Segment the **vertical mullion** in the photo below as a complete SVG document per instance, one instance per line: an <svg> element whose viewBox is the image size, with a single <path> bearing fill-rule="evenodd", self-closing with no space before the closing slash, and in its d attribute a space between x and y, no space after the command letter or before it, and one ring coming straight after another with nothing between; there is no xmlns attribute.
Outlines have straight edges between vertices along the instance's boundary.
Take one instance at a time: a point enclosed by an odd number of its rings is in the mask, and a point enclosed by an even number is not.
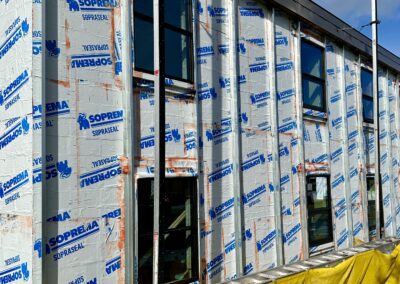
<svg viewBox="0 0 400 284"><path fill-rule="evenodd" d="M155 123L155 146L154 150L155 162L155 169L154 173L155 177L154 188L154 217L153 240L153 283L157 284L159 276L158 270L159 262L159 216L160 192L164 192L165 180L165 72L164 25L164 0L154 0L153 7L154 21L153 25L154 37L154 95L155 103L154 107Z"/></svg>

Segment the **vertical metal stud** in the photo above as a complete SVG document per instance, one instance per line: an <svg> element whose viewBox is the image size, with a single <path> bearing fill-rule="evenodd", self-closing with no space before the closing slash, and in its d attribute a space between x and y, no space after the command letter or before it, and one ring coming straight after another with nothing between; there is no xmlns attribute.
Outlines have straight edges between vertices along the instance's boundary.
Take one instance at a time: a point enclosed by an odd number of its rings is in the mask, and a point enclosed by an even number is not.
<svg viewBox="0 0 400 284"><path fill-rule="evenodd" d="M393 237L396 235L396 214L394 198L395 198L394 189L393 169L392 160L392 143L391 134L390 111L390 104L389 99L390 101L389 90L389 71L387 68L386 73L386 82L385 87L387 96L385 100L385 106L387 110L387 113L385 117L385 128L388 131L386 139L387 139L388 157L389 173L390 191L389 195L390 199L390 204L392 219L392 225L391 223L392 230L390 236Z"/></svg>
<svg viewBox="0 0 400 284"><path fill-rule="evenodd" d="M341 71L341 82L342 104L343 130L342 134L344 139L343 138L344 150L343 152L344 156L344 164L343 162L344 169L345 189L346 207L347 217L348 233L349 247L353 247L353 225L351 189L350 184L349 166L348 147L349 146L348 139L348 132L347 109L347 103L345 67L345 49L343 46L342 50Z"/></svg>
<svg viewBox="0 0 400 284"><path fill-rule="evenodd" d="M124 153L128 159L129 167L129 171L126 175L125 180L125 189L124 194L126 206L125 207L125 230L126 234L125 251L125 283L134 283L137 277L133 267L136 267L135 259L136 251L135 220L135 202L134 193L135 191L133 179L134 161L134 154L135 139L133 139L133 135L135 132L135 126L133 120L135 109L133 106L133 75L132 52L133 48L132 39L132 26L133 0L123 0L121 3L121 20L122 24L121 29L123 39L122 44L122 71L124 86L123 101L123 105L126 116L124 120Z"/></svg>
<svg viewBox="0 0 400 284"><path fill-rule="evenodd" d="M308 260L309 256L309 247L308 224L307 199L306 194L306 175L304 143L303 126L303 106L302 95L301 60L301 24L299 21L297 32L297 39L295 45L296 50L295 55L295 78L296 86L297 106L297 110L296 108L298 118L297 122L299 129L298 128L299 146L299 161L303 168L299 172L300 199L301 221L301 226L303 258Z"/></svg>
<svg viewBox="0 0 400 284"><path fill-rule="evenodd" d="M155 123L155 150L154 154L155 158L154 183L154 217L153 240L153 283L158 284L159 245L160 241L159 215L160 193L164 191L165 173L165 55L164 42L165 42L163 25L164 21L164 0L154 0L153 4L154 24L154 97L155 103L154 107Z"/></svg>
<svg viewBox="0 0 400 284"><path fill-rule="evenodd" d="M243 274L243 260L241 238L242 240L242 232L241 199L241 185L240 156L241 128L239 120L239 114L240 106L238 97L240 96L238 88L238 84L237 80L238 76L238 58L237 54L238 34L238 18L237 11L238 7L237 0L231 0L231 7L232 17L230 33L230 49L231 71L230 75L231 89L231 101L232 129L233 143L232 147L233 175L232 174L233 182L233 186L235 201L234 205L235 219L235 236L236 270L236 276L239 277Z"/></svg>
<svg viewBox="0 0 400 284"><path fill-rule="evenodd" d="M377 239L381 239L380 225L380 213L382 209L380 207L381 178L380 177L381 170L380 169L380 147L379 134L380 130L379 123L379 116L378 79L378 58L377 45L378 41L377 26L377 0L371 0L372 16L372 20L371 24L372 28L372 38L373 72L373 92L374 114L374 130L375 152L375 174L376 208L376 235Z"/></svg>
<svg viewBox="0 0 400 284"><path fill-rule="evenodd" d="M276 96L276 79L275 68L276 64L275 51L275 40L271 40L270 39L268 48L270 49L270 68L269 74L271 77L270 83L271 99L271 121L272 143L273 159L272 164L274 193L274 209L276 233L276 242L277 264L279 266L284 264L283 234L282 217L282 206L280 184L280 169L279 146L278 117L278 104ZM275 37L275 9L272 8L269 18L270 29L267 31L270 33L269 38L274 39Z"/></svg>

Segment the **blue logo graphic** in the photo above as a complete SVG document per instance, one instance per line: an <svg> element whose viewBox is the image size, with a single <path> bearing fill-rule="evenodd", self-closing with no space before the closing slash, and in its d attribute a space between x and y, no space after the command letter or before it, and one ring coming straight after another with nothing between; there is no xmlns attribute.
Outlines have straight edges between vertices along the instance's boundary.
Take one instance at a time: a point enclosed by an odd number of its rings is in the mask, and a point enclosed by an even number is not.
<svg viewBox="0 0 400 284"><path fill-rule="evenodd" d="M11 143L16 139L23 134L23 135L27 135L29 133L29 129L30 127L28 122L27 117L22 119L20 123L17 124L5 133L0 137L0 150L4 149L5 147Z"/></svg>
<svg viewBox="0 0 400 284"><path fill-rule="evenodd" d="M260 63L257 63L249 65L249 68L251 73L255 73L265 71L268 69L268 63L264 62Z"/></svg>
<svg viewBox="0 0 400 284"><path fill-rule="evenodd" d="M38 258L41 258L42 256L42 243L41 239L39 239L35 241L34 246L34 251L37 251L38 255Z"/></svg>
<svg viewBox="0 0 400 284"><path fill-rule="evenodd" d="M265 101L269 99L270 97L270 93L266 91L258 94L254 94L250 95L250 99L252 104L257 104Z"/></svg>
<svg viewBox="0 0 400 284"><path fill-rule="evenodd" d="M0 59L2 59L12 48L19 40L20 39L28 34L29 29L29 25L27 19L25 19L6 40L0 47ZM15 23L19 22L19 18L14 22Z"/></svg>
<svg viewBox="0 0 400 284"><path fill-rule="evenodd" d="M98 169L94 171L84 174L83 173L80 177L80 187L83 188L112 178L122 173L121 167L120 167L119 163L115 163L110 166Z"/></svg>
<svg viewBox="0 0 400 284"><path fill-rule="evenodd" d="M216 99L218 95L215 90L215 88L209 88L211 89L203 90L198 92L198 100L201 101L211 99L215 100Z"/></svg>
<svg viewBox="0 0 400 284"><path fill-rule="evenodd" d="M30 272L28 269L28 264L29 263L25 262L21 264L12 268L9 268L3 271L0 271L0 283L10 283L18 280L21 279L24 281L28 281L29 280Z"/></svg>
<svg viewBox="0 0 400 284"><path fill-rule="evenodd" d="M16 94L18 90L22 88L29 80L28 70L24 70L17 78L4 89L0 91L0 106L1 106ZM8 109L13 103L15 99L14 99L8 104L7 104L5 108Z"/></svg>
<svg viewBox="0 0 400 284"><path fill-rule="evenodd" d="M56 40L46 40L46 48L48 52L49 56L54 57L58 57L60 54L60 48L57 47L57 43Z"/></svg>
<svg viewBox="0 0 400 284"><path fill-rule="evenodd" d="M173 129L169 131L166 131L165 134L165 142L173 142L177 143L180 142L181 138L181 134L179 133L179 129ZM154 147L155 144L154 135L149 135L151 136L142 137L140 147L141 145L141 149L144 149Z"/></svg>
<svg viewBox="0 0 400 284"><path fill-rule="evenodd" d="M106 267L105 270L108 275L109 275L117 270L121 268L121 257L119 256L112 259L106 263Z"/></svg>
<svg viewBox="0 0 400 284"><path fill-rule="evenodd" d="M213 220L218 217L221 217L217 220L220 221L226 216L226 217L230 215L230 211L229 214L223 214L225 213L234 207L234 197L230 199L215 207L216 208L212 208L209 210L209 214L212 221Z"/></svg>
<svg viewBox="0 0 400 284"><path fill-rule="evenodd" d="M58 162L56 166L58 171L60 174L60 178L64 179L69 177L70 176L72 172L72 168L68 166L68 161L66 160L63 162Z"/></svg>
<svg viewBox="0 0 400 284"><path fill-rule="evenodd" d="M251 229L246 229L248 230L245 230L243 237L244 240L251 240L252 236Z"/></svg>
<svg viewBox="0 0 400 284"><path fill-rule="evenodd" d="M224 258L224 253L221 253L209 262L208 262L204 271L203 272L203 279L208 273L209 275L210 280L211 279L216 275L217 275L223 271L223 267L221 265L223 264Z"/></svg>
<svg viewBox="0 0 400 284"><path fill-rule="evenodd" d="M252 44L259 46L263 46L265 45L264 38L255 38L251 39L246 39L246 41Z"/></svg>
<svg viewBox="0 0 400 284"><path fill-rule="evenodd" d="M260 155L250 159L250 160L243 162L241 166L241 170L244 171L245 171L255 166L265 164L266 160L264 154L260 154Z"/></svg>
<svg viewBox="0 0 400 284"><path fill-rule="evenodd" d="M231 132L232 132L231 118L224 118L226 119L222 119L220 124L214 123L213 127L212 129L208 129L206 132L207 141L212 141Z"/></svg>
<svg viewBox="0 0 400 284"><path fill-rule="evenodd" d="M228 10L226 8L220 7L214 7L210 5L207 8L209 16L212 17L223 17L228 15Z"/></svg>
<svg viewBox="0 0 400 284"><path fill-rule="evenodd" d="M243 8L243 7L239 9L240 13L240 16L247 17L264 17L264 13L263 13L262 9L258 8Z"/></svg>
<svg viewBox="0 0 400 284"><path fill-rule="evenodd" d="M259 199L260 196L267 191L266 189L266 185L264 184L254 189L248 193L244 194L242 197L243 204L249 204L250 208L253 203L252 201L256 200L254 199Z"/></svg>
<svg viewBox="0 0 400 284"><path fill-rule="evenodd" d="M226 244L225 247L225 254L228 254L235 249L236 245L235 240L234 238L233 240Z"/></svg>
<svg viewBox="0 0 400 284"><path fill-rule="evenodd" d="M288 245L296 239L297 238L294 238L296 234L300 231L301 227L301 224L299 223L295 225L290 231L283 235L283 242L288 244Z"/></svg>
<svg viewBox="0 0 400 284"><path fill-rule="evenodd" d="M68 165L68 161L67 160L56 162L58 163L50 163L52 160L52 156L51 159L49 156L50 159L46 165L45 173L46 179L47 180L49 180L58 176L62 179L66 179L70 177L72 173L72 168ZM40 167L33 169L33 184L37 183L42 181L42 169L43 168ZM41 164L41 161L38 163Z"/></svg>
<svg viewBox="0 0 400 284"><path fill-rule="evenodd" d="M286 37L276 37L275 40L275 45L279 45L288 46L288 38Z"/></svg>
<svg viewBox="0 0 400 284"><path fill-rule="evenodd" d="M72 11L78 11L80 10L78 2L75 0L66 0L69 5L69 10Z"/></svg>
<svg viewBox="0 0 400 284"><path fill-rule="evenodd" d="M257 242L257 250L259 251L263 250L264 252L273 246L272 240L273 241L276 237L276 230L274 230L268 234L261 240Z"/></svg>
<svg viewBox="0 0 400 284"><path fill-rule="evenodd" d="M239 118L239 121L245 123L249 122L248 121L247 113L245 112L241 114Z"/></svg>
<svg viewBox="0 0 400 284"><path fill-rule="evenodd" d="M75 55L71 56L71 67L74 68L81 68L92 67L107 66L112 65L112 63L111 54L105 53L107 54L93 54L79 55Z"/></svg>
<svg viewBox="0 0 400 284"><path fill-rule="evenodd" d="M66 0L66 2L69 6L69 11L75 12L80 11L111 11L114 7L118 7L119 5L117 0Z"/></svg>
<svg viewBox="0 0 400 284"><path fill-rule="evenodd" d="M77 120L80 130L84 130L94 128L100 128L92 131L92 135L95 136L103 135L120 131L116 124L123 123L123 110L117 110L111 112L99 113L87 116L87 113L80 113ZM108 126L113 125L115 126Z"/></svg>
<svg viewBox="0 0 400 284"><path fill-rule="evenodd" d="M19 188L28 183L29 179L28 170L24 170L13 177L9 180L3 183L0 183L0 199L2 199Z"/></svg>

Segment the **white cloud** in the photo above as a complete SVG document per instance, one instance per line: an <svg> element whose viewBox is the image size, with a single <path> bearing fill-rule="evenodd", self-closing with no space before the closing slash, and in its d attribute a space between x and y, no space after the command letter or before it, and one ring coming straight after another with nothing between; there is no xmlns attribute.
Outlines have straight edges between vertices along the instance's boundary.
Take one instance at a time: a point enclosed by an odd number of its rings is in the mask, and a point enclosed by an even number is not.
<svg viewBox="0 0 400 284"><path fill-rule="evenodd" d="M368 24L366 23L360 22L360 18L366 18L370 19L371 15L371 0L315 0L313 1L322 6L340 18L341 18L353 25L357 25ZM389 20L396 19L400 19L400 0L378 0L378 8L379 18L385 22L385 19Z"/></svg>

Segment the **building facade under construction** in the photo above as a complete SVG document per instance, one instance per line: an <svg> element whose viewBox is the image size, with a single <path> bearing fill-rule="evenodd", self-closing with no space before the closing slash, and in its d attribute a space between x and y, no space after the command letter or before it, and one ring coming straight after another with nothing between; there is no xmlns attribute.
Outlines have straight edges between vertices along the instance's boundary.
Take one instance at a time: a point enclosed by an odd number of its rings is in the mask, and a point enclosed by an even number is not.
<svg viewBox="0 0 400 284"><path fill-rule="evenodd" d="M0 0L0 283L151 283L155 274L159 283L218 283L305 259L318 254L352 247L382 237L400 237L400 95L400 58L379 47L378 95L374 106L371 40L313 2L306 0L165 0L163 16L155 17L152 1L106 0ZM161 29L165 39L159 70L154 71L154 31ZM165 182L157 194L155 159L165 151ZM165 111L159 114L159 85L153 82L159 75L165 76ZM165 133L159 137L155 114L165 116ZM154 225L154 208L158 208L159 217ZM379 110L379 123L375 122L374 108ZM378 167L381 181L374 179ZM375 141L374 131L378 131L379 143ZM379 149L379 167L375 157ZM156 250L157 261L152 260Z"/></svg>

